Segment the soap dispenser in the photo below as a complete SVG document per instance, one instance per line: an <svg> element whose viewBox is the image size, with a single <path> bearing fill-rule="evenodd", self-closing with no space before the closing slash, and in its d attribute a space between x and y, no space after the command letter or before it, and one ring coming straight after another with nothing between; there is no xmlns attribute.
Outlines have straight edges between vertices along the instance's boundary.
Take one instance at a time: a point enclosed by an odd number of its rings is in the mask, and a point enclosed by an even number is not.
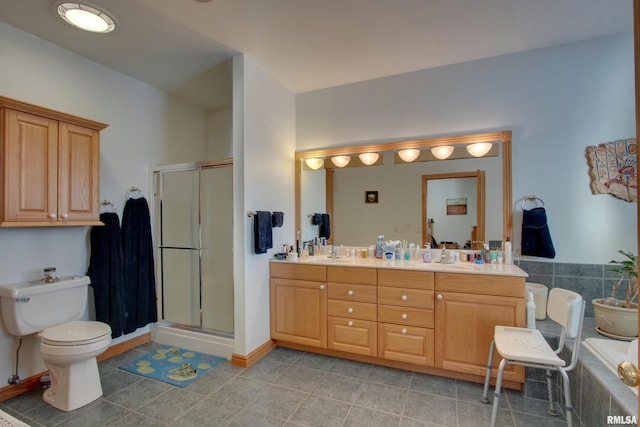
<svg viewBox="0 0 640 427"><path fill-rule="evenodd" d="M426 243L425 248L423 255L423 262L426 263L431 263L432 259L431 255L430 244L427 244Z"/></svg>

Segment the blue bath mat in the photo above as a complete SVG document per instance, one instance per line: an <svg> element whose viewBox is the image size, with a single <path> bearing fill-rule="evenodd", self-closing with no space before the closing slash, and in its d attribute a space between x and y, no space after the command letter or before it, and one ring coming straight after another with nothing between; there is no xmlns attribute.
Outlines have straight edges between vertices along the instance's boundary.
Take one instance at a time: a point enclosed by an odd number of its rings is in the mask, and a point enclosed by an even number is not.
<svg viewBox="0 0 640 427"><path fill-rule="evenodd" d="M118 368L144 377L165 382L183 388L203 375L208 371L226 359L220 357L201 353L170 346L172 347L162 347L154 351L130 361Z"/></svg>

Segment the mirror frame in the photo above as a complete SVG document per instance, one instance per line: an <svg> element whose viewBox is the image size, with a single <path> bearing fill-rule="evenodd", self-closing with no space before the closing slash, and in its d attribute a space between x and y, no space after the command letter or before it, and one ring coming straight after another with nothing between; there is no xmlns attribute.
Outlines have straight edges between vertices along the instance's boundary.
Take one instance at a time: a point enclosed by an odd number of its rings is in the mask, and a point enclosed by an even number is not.
<svg viewBox="0 0 640 427"><path fill-rule="evenodd" d="M470 172L460 172L433 174L426 174L421 176L422 188L422 248L427 243L431 243L431 239L428 239L428 227L427 223L428 219L427 211L428 181L435 180L462 178L476 178L476 193L477 197L476 210L476 224L470 240L471 245L471 249L480 249L479 245L485 244L485 173L482 169Z"/></svg>
<svg viewBox="0 0 640 427"><path fill-rule="evenodd" d="M302 161L308 158L328 158L338 155L353 155L366 152L396 151L411 148L423 148L444 145L465 145L482 142L499 142L501 146L502 165L503 219L503 239L508 238L512 241L512 170L511 147L512 133L509 129L504 131L459 135L444 137L416 140L412 140L355 146L330 148L295 152L295 227L296 233L301 230L301 185ZM329 215L333 218L332 174L327 174L326 208Z"/></svg>

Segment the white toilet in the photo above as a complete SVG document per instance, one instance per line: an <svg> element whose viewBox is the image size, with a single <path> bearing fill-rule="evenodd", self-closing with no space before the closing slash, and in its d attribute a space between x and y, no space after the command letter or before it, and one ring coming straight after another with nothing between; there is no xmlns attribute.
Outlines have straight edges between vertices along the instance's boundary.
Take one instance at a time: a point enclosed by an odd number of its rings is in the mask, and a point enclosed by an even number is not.
<svg viewBox="0 0 640 427"><path fill-rule="evenodd" d="M0 306L5 327L11 335L18 336L37 334L41 340L40 352L50 374L51 386L43 393L43 400L53 406L64 411L72 411L97 399L102 395L102 391L96 358L107 349L111 341L111 328L106 324L101 322L77 320L84 316L90 279L86 276L69 276L60 278L53 283L37 282L25 282L0 286Z"/></svg>

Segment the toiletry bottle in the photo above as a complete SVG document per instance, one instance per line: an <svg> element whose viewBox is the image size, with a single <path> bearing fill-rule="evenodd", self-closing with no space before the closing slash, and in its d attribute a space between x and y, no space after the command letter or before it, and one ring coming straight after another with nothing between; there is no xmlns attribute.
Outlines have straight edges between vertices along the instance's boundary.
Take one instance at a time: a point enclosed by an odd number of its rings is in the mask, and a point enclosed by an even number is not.
<svg viewBox="0 0 640 427"><path fill-rule="evenodd" d="M377 241L375 249L375 258L380 259L382 259L384 254L384 236L380 235L377 237Z"/></svg>
<svg viewBox="0 0 640 427"><path fill-rule="evenodd" d="M512 244L509 237L507 237L504 247L504 263L507 264L511 264L513 263L512 256Z"/></svg>
<svg viewBox="0 0 640 427"><path fill-rule="evenodd" d="M535 311L536 311L534 299L532 292L527 292L527 302L526 306L527 322L527 328L534 329L536 328L535 321Z"/></svg>
<svg viewBox="0 0 640 427"><path fill-rule="evenodd" d="M430 244L426 244L425 246L425 250L423 254L423 262L426 263L431 263L432 259L431 255Z"/></svg>

